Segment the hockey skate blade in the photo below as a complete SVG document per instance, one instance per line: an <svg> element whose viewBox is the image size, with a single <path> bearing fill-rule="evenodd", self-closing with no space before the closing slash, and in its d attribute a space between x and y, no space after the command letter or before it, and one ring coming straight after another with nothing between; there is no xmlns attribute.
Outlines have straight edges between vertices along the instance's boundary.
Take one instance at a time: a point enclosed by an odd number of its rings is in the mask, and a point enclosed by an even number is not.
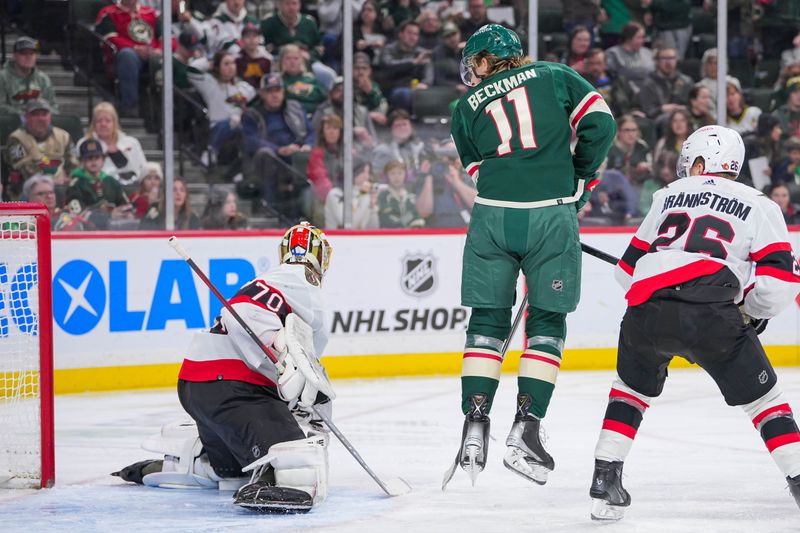
<svg viewBox="0 0 800 533"><path fill-rule="evenodd" d="M510 446L504 456L503 463L509 470L526 479L534 482L540 485L546 484L550 470L543 466L526 461L522 452L517 448Z"/></svg>
<svg viewBox="0 0 800 533"><path fill-rule="evenodd" d="M618 521L624 517L625 507L610 504L604 500L595 498L592 498L591 519L595 521Z"/></svg>
<svg viewBox="0 0 800 533"><path fill-rule="evenodd" d="M254 512L274 514L296 514L309 512L313 505L313 498L306 492L294 488L270 486L263 482L257 482L241 488L234 496L234 504Z"/></svg>
<svg viewBox="0 0 800 533"><path fill-rule="evenodd" d="M477 464L477 456L480 449L476 446L467 446L467 451L469 462L465 469L469 475L473 488L477 479L478 474L482 471L482 468L479 468Z"/></svg>

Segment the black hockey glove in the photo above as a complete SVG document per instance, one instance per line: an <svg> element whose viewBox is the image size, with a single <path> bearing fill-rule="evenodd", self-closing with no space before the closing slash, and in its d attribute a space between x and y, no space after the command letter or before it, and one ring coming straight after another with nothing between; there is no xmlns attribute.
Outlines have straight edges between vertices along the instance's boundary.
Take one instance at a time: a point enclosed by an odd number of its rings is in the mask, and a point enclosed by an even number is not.
<svg viewBox="0 0 800 533"><path fill-rule="evenodd" d="M767 326L769 319L752 319L751 317L750 325L754 328L755 332L759 335L764 332Z"/></svg>
<svg viewBox="0 0 800 533"><path fill-rule="evenodd" d="M757 335L760 335L766 329L769 319L760 319L754 318L744 312L743 304L739 304L739 309L742 316L745 324L753 327Z"/></svg>

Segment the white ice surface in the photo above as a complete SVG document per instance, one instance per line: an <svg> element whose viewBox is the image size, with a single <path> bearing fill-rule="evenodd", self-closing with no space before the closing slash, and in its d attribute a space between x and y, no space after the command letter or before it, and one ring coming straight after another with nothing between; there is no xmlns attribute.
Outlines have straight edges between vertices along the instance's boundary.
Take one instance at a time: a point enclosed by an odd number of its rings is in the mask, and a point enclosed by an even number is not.
<svg viewBox="0 0 800 533"><path fill-rule="evenodd" d="M57 483L54 489L38 491L0 491L0 532L77 531L162 531L377 532L382 533L572 531L637 532L767 532L800 531L800 512L756 431L740 409L726 406L711 379L699 370L672 371L664 393L647 413L625 468L624 481L634 500L623 521L613 525L590 522L588 489L593 468L593 451L606 404L612 372L562 372L545 424L549 437L547 445L557 462L546 486L535 486L502 467L504 440L512 421L516 385L514 376L504 376L495 402L489 463L473 489L460 469L444 494L440 489L443 474L456 453L462 424L458 377L336 382L335 422L379 475L404 477L415 489L410 495L387 499L335 439L331 447L331 479L328 501L307 515L285 516L257 515L231 505L229 493L156 489L125 484L108 473L149 456L138 448L142 439L158 430L160 424L183 415L174 390L60 396L56 398ZM793 406L800 412L800 369L778 369L780 382Z"/></svg>

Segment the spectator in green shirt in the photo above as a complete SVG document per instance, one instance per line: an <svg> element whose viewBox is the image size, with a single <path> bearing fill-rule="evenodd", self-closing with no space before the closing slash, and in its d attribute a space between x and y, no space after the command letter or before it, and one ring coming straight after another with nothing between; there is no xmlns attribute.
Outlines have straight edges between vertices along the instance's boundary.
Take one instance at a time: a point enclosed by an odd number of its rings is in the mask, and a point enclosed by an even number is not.
<svg viewBox="0 0 800 533"><path fill-rule="evenodd" d="M327 89L323 87L315 76L306 71L301 50L296 44L286 44L281 48L278 60L278 69L282 76L286 90L286 98L298 101L308 114L313 114L319 104L327 98Z"/></svg>
<svg viewBox="0 0 800 533"><path fill-rule="evenodd" d="M336 76L336 72L320 61L320 56L323 51L319 29L314 19L300 12L301 0L277 0L276 12L262 21L261 30L264 37L264 44L269 52L274 53L280 48L287 44L294 44L300 47L304 60L309 63L314 74L321 84L326 90L330 88Z"/></svg>
<svg viewBox="0 0 800 533"><path fill-rule="evenodd" d="M69 211L76 214L81 213L99 229L108 229L110 224L111 220L132 220L134 216L132 207L120 183L113 177L102 171L106 157L101 142L95 139L88 139L80 144L79 149L80 166L72 172L72 178L66 191L66 200Z"/></svg>

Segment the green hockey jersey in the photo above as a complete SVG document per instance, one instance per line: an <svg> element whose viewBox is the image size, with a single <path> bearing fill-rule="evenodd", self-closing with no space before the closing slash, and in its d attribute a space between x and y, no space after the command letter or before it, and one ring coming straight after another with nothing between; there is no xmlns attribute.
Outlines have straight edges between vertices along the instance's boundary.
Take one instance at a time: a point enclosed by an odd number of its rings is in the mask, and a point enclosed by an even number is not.
<svg viewBox="0 0 800 533"><path fill-rule="evenodd" d="M453 113L451 133L464 167L476 183L478 194L476 203L498 207L531 208L577 202L579 208L587 200L596 181L597 170L604 160L615 136L616 126L611 112L600 94L574 70L562 64L546 62L537 62L532 64L496 74L470 89L459 101Z"/></svg>

